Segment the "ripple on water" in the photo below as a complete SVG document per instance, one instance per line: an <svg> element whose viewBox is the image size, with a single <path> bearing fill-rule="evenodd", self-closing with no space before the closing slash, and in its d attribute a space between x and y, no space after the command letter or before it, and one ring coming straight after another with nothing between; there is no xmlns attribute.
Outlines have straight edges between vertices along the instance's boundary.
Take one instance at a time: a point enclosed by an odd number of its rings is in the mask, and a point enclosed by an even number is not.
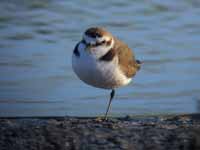
<svg viewBox="0 0 200 150"><path fill-rule="evenodd" d="M9 40L30 40L34 38L34 35L31 33L18 33L16 34L7 36L6 38Z"/></svg>

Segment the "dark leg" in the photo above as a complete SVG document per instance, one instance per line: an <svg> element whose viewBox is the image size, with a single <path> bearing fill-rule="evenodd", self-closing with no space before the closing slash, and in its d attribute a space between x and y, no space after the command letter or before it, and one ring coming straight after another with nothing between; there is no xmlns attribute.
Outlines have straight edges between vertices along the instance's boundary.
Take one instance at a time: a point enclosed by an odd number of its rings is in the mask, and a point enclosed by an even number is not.
<svg viewBox="0 0 200 150"><path fill-rule="evenodd" d="M115 94L115 90L113 88L110 94L110 98L108 106L106 111L105 118L103 119L107 120L107 115L109 111L112 100L113 99Z"/></svg>

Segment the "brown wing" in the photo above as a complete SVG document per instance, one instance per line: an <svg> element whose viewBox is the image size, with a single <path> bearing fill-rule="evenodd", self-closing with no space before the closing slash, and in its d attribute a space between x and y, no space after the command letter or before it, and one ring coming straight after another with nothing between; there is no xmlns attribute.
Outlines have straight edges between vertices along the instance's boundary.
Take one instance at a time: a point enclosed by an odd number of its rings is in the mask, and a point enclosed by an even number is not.
<svg viewBox="0 0 200 150"><path fill-rule="evenodd" d="M139 69L140 68L140 64L135 60L134 54L131 50L126 44L119 40L115 38L114 37L115 43L115 47L114 47L118 54L119 62L120 67L121 69L128 78L130 78L134 76Z"/></svg>

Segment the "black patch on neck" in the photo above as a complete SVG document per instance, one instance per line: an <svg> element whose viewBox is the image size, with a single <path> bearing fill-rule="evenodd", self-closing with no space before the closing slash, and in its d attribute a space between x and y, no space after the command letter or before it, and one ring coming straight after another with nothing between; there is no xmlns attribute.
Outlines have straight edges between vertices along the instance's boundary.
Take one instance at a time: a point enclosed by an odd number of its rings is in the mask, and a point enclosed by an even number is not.
<svg viewBox="0 0 200 150"><path fill-rule="evenodd" d="M110 61L114 58L115 54L116 54L115 49L111 48L106 54L99 58L100 61Z"/></svg>
<svg viewBox="0 0 200 150"><path fill-rule="evenodd" d="M75 55L75 56L80 57L80 52L78 50L79 43L77 44L76 45L73 52Z"/></svg>

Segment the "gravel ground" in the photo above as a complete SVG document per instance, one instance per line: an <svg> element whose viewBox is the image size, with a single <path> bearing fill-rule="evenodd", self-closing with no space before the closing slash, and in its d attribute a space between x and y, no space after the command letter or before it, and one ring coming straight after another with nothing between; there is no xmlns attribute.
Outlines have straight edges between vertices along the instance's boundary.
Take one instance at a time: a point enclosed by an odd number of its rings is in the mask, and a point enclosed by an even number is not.
<svg viewBox="0 0 200 150"><path fill-rule="evenodd" d="M63 117L41 117L19 118L0 118L0 150L100 150L104 149L109 150L122 150L120 149L129 150L200 150L200 114L193 114L189 115L169 116L134 117L116 118L111 118L107 121L103 121L99 119L93 118Z"/></svg>

